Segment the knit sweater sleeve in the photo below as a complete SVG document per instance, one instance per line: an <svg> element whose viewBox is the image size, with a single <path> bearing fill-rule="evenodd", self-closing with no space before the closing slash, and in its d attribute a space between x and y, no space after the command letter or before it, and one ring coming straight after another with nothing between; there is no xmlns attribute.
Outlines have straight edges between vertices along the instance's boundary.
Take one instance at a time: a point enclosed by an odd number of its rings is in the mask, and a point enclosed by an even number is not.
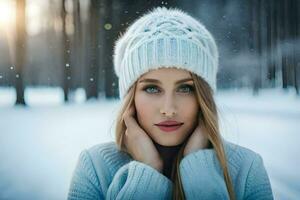
<svg viewBox="0 0 300 200"><path fill-rule="evenodd" d="M195 152L191 153L187 155L181 160L179 168L180 168L180 173L182 181L184 191L186 199L196 199L200 198L204 200L216 199L220 199L224 200L229 199L229 195L227 191L226 184L224 180L223 176L219 171L218 166L214 158L215 154L212 149L202 149Z"/></svg>
<svg viewBox="0 0 300 200"><path fill-rule="evenodd" d="M166 177L155 169L141 162L134 160L121 167L117 172L114 177L112 182L109 187L107 193L107 199L158 199L156 200L163 199L171 199L172 182Z"/></svg>
<svg viewBox="0 0 300 200"><path fill-rule="evenodd" d="M202 149L195 152L189 154L183 158L180 164L180 168L181 176L183 184L184 191L187 199L197 199L197 197L201 197L201 199L229 199L229 196L223 174L215 152L213 149ZM270 182L261 157L259 154L255 153L255 154L248 155L250 160L252 158L251 166L244 166L240 163L242 167L250 168L244 172L246 172L246 176L245 184L241 185L236 185L237 183L233 182L233 185L237 187L244 187L244 196L239 198L241 198L244 200L260 200L264 199L268 200L272 200L273 198ZM234 161L234 163L243 161L238 160ZM242 177L245 175L241 174L238 176Z"/></svg>
<svg viewBox="0 0 300 200"><path fill-rule="evenodd" d="M256 154L255 158L253 160L246 180L245 193L244 199L247 200L274 200L273 196L270 181L263 163L263 161L260 155Z"/></svg>
<svg viewBox="0 0 300 200"><path fill-rule="evenodd" d="M155 169L141 162L134 160L124 165L118 169L109 185L102 185L106 184L103 177L98 177L93 163L88 151L84 150L80 155L77 165L73 174L68 194L68 200L78 200L89 199L93 200L116 199L143 199L151 197L151 199L171 199L172 182L166 177ZM108 187L106 192L100 188L106 188ZM102 176L106 176L104 170Z"/></svg>
<svg viewBox="0 0 300 200"><path fill-rule="evenodd" d="M104 196L101 190L100 184L101 184L97 178L97 176L92 162L87 150L83 150L80 154L79 158L72 177L68 193L68 195L67 199L70 200L100 200L104 199Z"/></svg>

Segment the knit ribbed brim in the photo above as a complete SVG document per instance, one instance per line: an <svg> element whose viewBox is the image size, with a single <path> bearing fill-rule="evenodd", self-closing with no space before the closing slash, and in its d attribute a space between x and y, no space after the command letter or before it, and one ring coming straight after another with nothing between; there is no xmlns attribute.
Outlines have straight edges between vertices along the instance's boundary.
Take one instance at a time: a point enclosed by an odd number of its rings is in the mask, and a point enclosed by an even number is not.
<svg viewBox="0 0 300 200"><path fill-rule="evenodd" d="M164 7L158 7L144 15L135 21L117 41L114 50L114 66L115 72L119 78L119 93L120 99L124 98L130 87L141 75L151 70L163 67L173 67L190 71L196 74L206 80L213 90L216 91L216 77L218 66L218 49L212 36L201 23L179 9L168 9Z"/></svg>

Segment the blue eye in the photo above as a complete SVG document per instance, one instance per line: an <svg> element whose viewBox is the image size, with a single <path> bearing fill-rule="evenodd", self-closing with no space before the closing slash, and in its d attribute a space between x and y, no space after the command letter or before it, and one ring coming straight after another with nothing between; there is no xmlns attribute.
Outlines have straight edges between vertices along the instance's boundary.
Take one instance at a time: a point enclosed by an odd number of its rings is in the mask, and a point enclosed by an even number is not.
<svg viewBox="0 0 300 200"><path fill-rule="evenodd" d="M185 84L181 86L180 89L184 89L183 92L186 93L192 93L194 91L194 87L191 85Z"/></svg>
<svg viewBox="0 0 300 200"><path fill-rule="evenodd" d="M157 87L153 85L150 85L145 87L144 86L143 91L146 91L148 93L156 93L152 91L156 91L157 89Z"/></svg>
<svg viewBox="0 0 300 200"><path fill-rule="evenodd" d="M194 91L194 86L188 84L184 84L179 87L179 92L188 93L193 93ZM153 85L147 85L149 86L145 86L143 89L143 91L146 91L144 92L152 94L155 93L159 93L160 91L157 86Z"/></svg>

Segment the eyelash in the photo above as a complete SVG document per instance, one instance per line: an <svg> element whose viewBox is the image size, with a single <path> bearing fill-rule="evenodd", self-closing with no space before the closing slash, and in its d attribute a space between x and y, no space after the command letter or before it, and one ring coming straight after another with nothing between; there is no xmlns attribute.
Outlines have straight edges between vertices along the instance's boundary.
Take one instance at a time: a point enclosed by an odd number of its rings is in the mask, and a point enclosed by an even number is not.
<svg viewBox="0 0 300 200"><path fill-rule="evenodd" d="M181 88L189 88L189 92L182 92L185 93L193 93L194 91L194 86L188 84L184 84L179 87ZM142 90L146 92L146 93L153 94L157 92L148 92L146 91L150 88L159 88L155 85L147 85L149 86L145 86Z"/></svg>

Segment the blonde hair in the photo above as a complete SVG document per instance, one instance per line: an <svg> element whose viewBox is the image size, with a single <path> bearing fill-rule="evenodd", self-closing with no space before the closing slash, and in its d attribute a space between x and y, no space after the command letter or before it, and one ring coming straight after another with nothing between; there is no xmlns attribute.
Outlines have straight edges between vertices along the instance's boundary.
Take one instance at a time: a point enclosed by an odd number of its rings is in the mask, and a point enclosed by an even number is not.
<svg viewBox="0 0 300 200"><path fill-rule="evenodd" d="M199 104L200 110L200 119L202 122L206 131L209 141L215 151L221 167L222 168L227 190L229 194L230 200L235 200L235 198L232 181L231 180L226 160L226 157L219 129L218 121L218 117L217 110L215 102L213 98L212 90L205 80L193 73L190 73L194 82L195 88L196 97ZM122 106L118 114L116 124L116 143L119 149L126 152L126 148L123 143L123 136L126 130L126 126L124 121L122 117L124 112L134 103L134 99L136 87L136 81L131 87L128 92L124 99ZM180 162L183 157L183 152L185 145L186 141L182 146L174 160L174 164L172 169L171 178L174 184L173 191L172 195L174 200L184 200L185 198L183 187L181 180L179 166Z"/></svg>

